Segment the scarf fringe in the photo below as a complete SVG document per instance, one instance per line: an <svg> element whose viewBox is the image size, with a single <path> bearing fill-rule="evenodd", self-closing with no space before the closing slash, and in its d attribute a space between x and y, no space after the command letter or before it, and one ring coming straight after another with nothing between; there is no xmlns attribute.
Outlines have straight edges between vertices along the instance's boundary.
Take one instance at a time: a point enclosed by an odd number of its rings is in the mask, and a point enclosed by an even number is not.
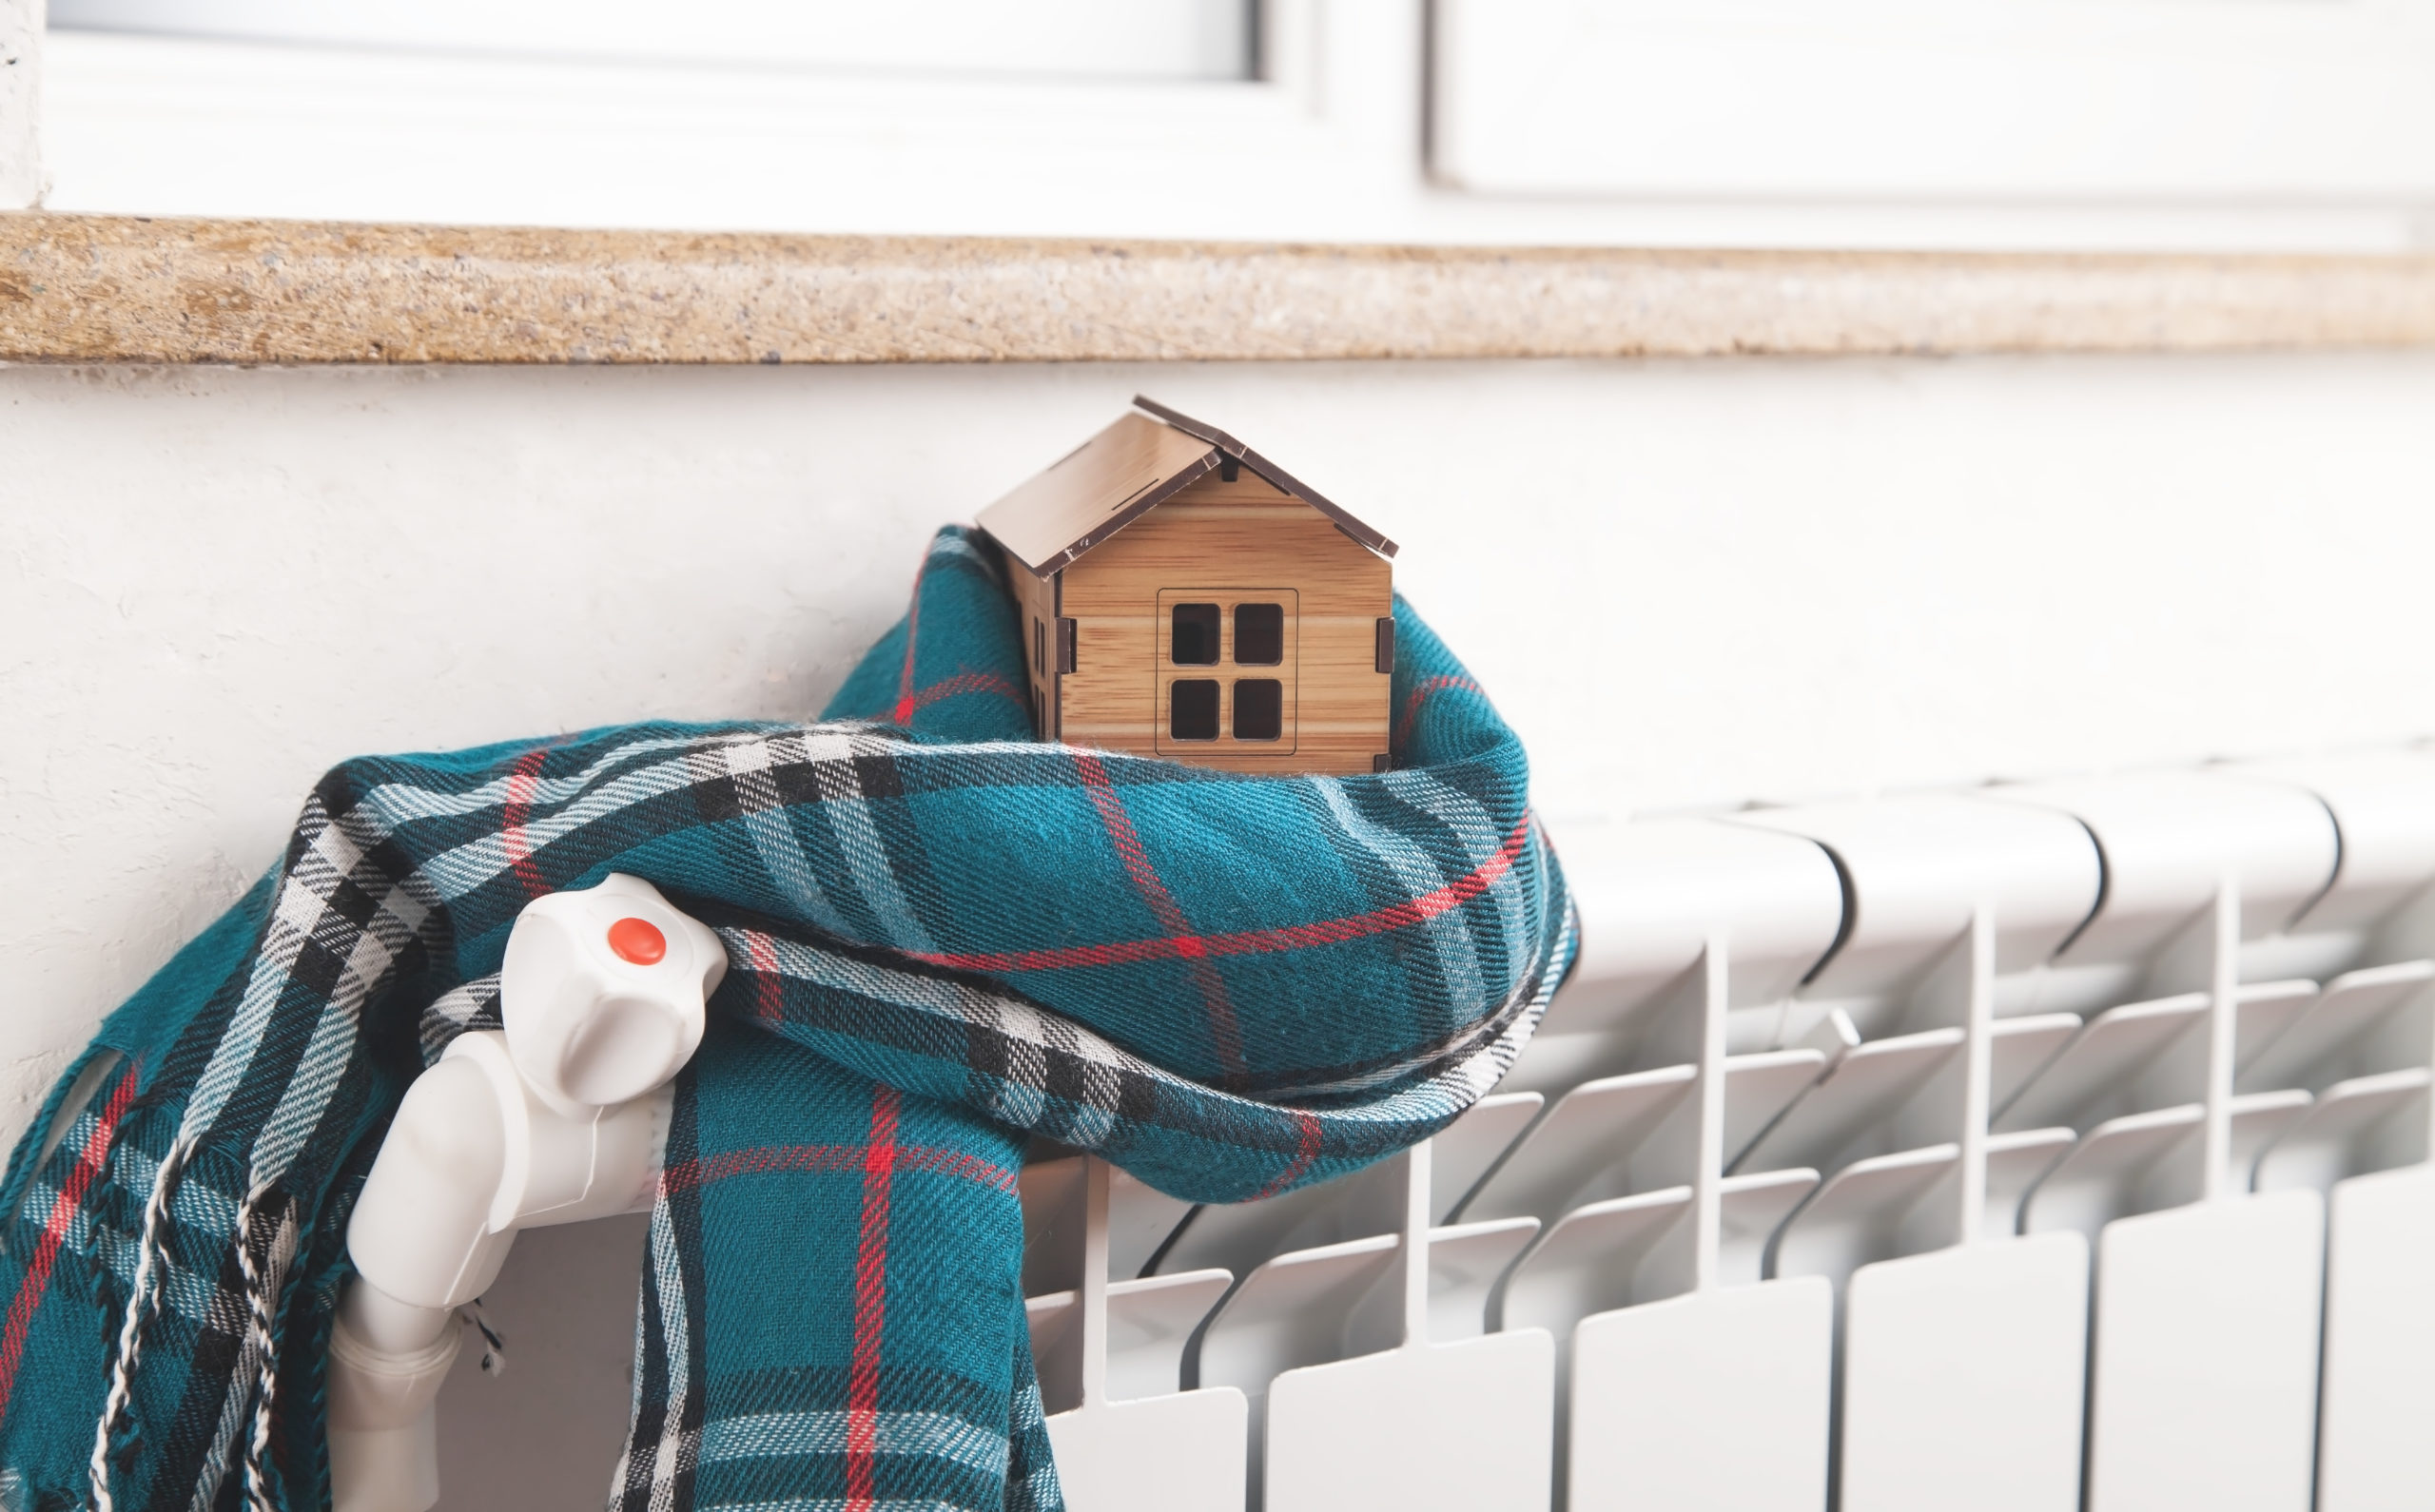
<svg viewBox="0 0 2435 1512"><path fill-rule="evenodd" d="M108 1371L109 1383L103 1412L96 1428L90 1464L92 1512L114 1512L109 1465L111 1444L131 1407L134 1373L140 1358L144 1331L159 1304L161 1255L174 1197L194 1145L188 1140L175 1142L157 1171L152 1193L146 1204L139 1242L136 1270Z"/></svg>
<svg viewBox="0 0 2435 1512"><path fill-rule="evenodd" d="M252 1188L237 1214L238 1256L249 1307L246 1347L256 1364L251 1427L242 1463L249 1512L278 1512L269 1483L268 1450L276 1401L278 1358L276 1337L278 1301L295 1248L297 1205L292 1197L282 1197L274 1209L266 1203L274 1188L265 1183ZM272 1215L269 1231L263 1239L263 1259L255 1259L254 1231L267 1210Z"/></svg>
<svg viewBox="0 0 2435 1512"><path fill-rule="evenodd" d="M235 1249L246 1307L246 1330L240 1359L252 1365L240 1463L249 1512L277 1512L268 1455L277 1405L278 1308L299 1238L297 1202L269 1183L254 1185L237 1212L234 1226ZM196 1149L191 1138L175 1142L157 1172L140 1232L135 1274L107 1367L108 1385L88 1464L91 1512L116 1512L111 1483L115 1450L132 1414L134 1383L147 1328L160 1310L171 1210ZM210 1459L223 1464L234 1442L216 1444Z"/></svg>

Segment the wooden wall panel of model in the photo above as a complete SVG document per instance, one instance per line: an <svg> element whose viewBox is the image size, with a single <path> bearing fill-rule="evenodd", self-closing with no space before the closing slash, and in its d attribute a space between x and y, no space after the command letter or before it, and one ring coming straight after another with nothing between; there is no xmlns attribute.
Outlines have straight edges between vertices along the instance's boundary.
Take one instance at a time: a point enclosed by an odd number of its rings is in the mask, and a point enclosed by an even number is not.
<svg viewBox="0 0 2435 1512"><path fill-rule="evenodd" d="M1055 577L1037 578L1008 552L1003 566L1015 598L1034 725L1042 740L1058 739L1057 609Z"/></svg>
<svg viewBox="0 0 2435 1512"><path fill-rule="evenodd" d="M1246 470L1232 482L1206 476L1062 572L1061 611L1077 622L1077 665L1063 680L1062 738L1071 743L1168 756L1227 770L1347 774L1370 772L1385 750L1390 676L1374 669L1377 621L1392 614L1391 564L1339 531L1330 519ZM1174 741L1170 689L1179 679L1210 677L1228 689L1237 681L1281 674L1292 678L1284 729L1276 741L1237 740L1224 713L1216 741ZM1275 669L1234 662L1234 607L1260 589L1289 603L1286 663ZM1179 666L1172 658L1172 622L1159 601L1204 593L1225 611L1220 661L1209 666Z"/></svg>

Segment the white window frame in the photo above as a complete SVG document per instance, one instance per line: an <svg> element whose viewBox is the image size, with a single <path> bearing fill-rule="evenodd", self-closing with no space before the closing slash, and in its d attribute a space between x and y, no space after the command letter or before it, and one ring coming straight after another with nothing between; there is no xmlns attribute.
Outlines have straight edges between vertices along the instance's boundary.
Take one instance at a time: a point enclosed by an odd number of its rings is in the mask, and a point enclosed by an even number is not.
<svg viewBox="0 0 2435 1512"><path fill-rule="evenodd" d="M52 32L47 40L46 158L53 208L93 211L718 229L1113 235L1152 223L1221 227L1240 221L1273 236L1283 205L1327 204L1400 155L1409 179L1420 172L1411 138L1382 142L1368 126L1415 108L1373 109L1361 85L1379 74L1359 4L1324 8L1319 0L1266 0L1259 80L1127 82L893 76L690 65L485 57L92 32ZM1320 75L1321 52L1362 58L1365 67ZM1417 36L1405 44L1412 94L1418 90Z"/></svg>
<svg viewBox="0 0 2435 1512"><path fill-rule="evenodd" d="M2435 201L2435 0L1436 0L1432 167L1447 185L1502 195L1845 202L2425 206Z"/></svg>
<svg viewBox="0 0 2435 1512"><path fill-rule="evenodd" d="M35 204L43 189L38 148L44 10L40 0L0 0L0 211Z"/></svg>
<svg viewBox="0 0 2435 1512"><path fill-rule="evenodd" d="M1367 242L2244 251L2387 251L2435 243L2435 198L2415 189L2422 132L2373 171L2339 160L2339 133L2289 146L2281 178L2179 182L2162 157L2134 172L2100 135L2072 173L1937 150L1970 123L1899 131L1865 112L1833 112L1837 89L1793 70L1756 97L1727 76L1766 29L1717 43L1708 73L1666 68L1599 99L1550 83L1563 64L1477 46L1479 18L1493 13L1518 38L1533 14L1587 5L1643 19L1667 5L1747 18L1797 0L1263 0L1263 77L1256 81L1141 83L887 77L665 64L536 61L66 31L41 39L41 118L42 173L10 138L9 84L0 81L0 204L26 203L45 181L53 209L142 214L680 229ZM1835 22L1844 50L1901 62L1905 16L2056 12L2435 7L2435 0L1799 0ZM39 10L40 0L0 0L0 22Z"/></svg>

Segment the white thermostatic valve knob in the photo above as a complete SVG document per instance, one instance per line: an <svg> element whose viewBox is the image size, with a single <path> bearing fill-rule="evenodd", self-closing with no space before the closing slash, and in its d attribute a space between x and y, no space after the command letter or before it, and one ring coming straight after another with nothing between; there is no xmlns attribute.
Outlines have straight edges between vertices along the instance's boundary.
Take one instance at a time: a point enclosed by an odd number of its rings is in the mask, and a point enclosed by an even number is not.
<svg viewBox="0 0 2435 1512"><path fill-rule="evenodd" d="M719 940L707 926L676 910L650 882L614 872L594 888L551 894L525 906L512 930L501 973L500 1008L508 1047L516 1070L546 1101L567 1113L622 1103L666 1083L689 1061L704 1032L706 996L721 982L728 963Z"/></svg>

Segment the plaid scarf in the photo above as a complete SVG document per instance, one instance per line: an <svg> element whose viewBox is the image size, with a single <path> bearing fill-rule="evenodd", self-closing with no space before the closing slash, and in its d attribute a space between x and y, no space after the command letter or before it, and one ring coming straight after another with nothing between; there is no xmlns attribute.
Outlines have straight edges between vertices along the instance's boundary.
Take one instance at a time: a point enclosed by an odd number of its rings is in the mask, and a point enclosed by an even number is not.
<svg viewBox="0 0 2435 1512"><path fill-rule="evenodd" d="M112 1016L43 1108L7 1170L0 1272L0 1501L11 1509L325 1505L321 1369L345 1262L345 1219L405 1085L459 1032L497 1025L497 976L510 926L529 900L622 871L647 878L722 934L731 963L698 1056L678 1080L640 1303L633 1425L610 1499L636 1511L747 1505L1047 1509L1061 1505L1023 1320L1016 1173L1031 1135L1096 1152L1185 1200L1240 1202L1341 1174L1437 1131L1498 1081L1570 961L1574 926L1560 875L1527 808L1523 750L1443 646L1399 604L1393 772L1343 779L1253 779L1032 740L1003 566L984 540L947 529L930 546L908 615L870 652L816 725L638 726L454 753L351 760L315 785L279 866Z"/></svg>

